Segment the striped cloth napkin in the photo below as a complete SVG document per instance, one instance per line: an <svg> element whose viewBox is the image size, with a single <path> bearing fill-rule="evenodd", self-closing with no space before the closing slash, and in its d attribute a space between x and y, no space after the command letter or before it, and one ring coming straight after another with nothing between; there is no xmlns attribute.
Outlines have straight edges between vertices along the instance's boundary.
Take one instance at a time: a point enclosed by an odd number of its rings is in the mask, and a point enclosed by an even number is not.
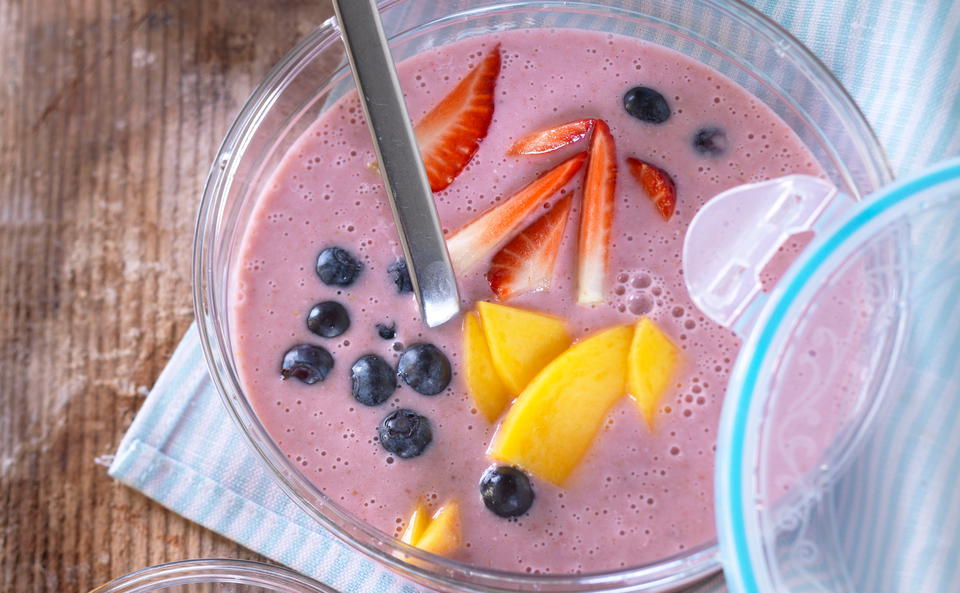
<svg viewBox="0 0 960 593"><path fill-rule="evenodd" d="M379 567L320 528L279 489L227 415L206 372L196 330L193 326L183 339L121 443L108 474L176 512L278 562L349 593L416 592L418 587ZM878 134L897 173L906 172L949 155L960 154L960 64L960 3L950 0L798 0L791 2L753 0L752 4L789 29L821 58L855 97ZM690 590L699 593L726 591L721 575Z"/></svg>

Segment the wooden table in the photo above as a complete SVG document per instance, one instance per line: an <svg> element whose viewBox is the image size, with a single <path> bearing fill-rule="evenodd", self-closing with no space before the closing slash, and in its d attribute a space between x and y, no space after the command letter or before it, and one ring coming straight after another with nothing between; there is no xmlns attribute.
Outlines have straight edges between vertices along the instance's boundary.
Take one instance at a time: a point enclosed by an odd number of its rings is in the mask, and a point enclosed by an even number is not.
<svg viewBox="0 0 960 593"><path fill-rule="evenodd" d="M106 476L105 465L193 316L190 286L192 236L199 195L213 155L232 118L260 78L292 45L332 13L327 0L0 0L0 427L0 592L84 592L114 577L145 566L178 559L219 556L252 558L252 553L177 516Z"/></svg>

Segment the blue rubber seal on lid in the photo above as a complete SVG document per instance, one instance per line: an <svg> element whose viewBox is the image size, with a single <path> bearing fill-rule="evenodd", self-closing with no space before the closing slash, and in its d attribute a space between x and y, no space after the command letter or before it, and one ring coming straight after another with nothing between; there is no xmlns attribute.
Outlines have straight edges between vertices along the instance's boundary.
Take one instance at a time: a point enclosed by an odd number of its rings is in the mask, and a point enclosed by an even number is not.
<svg viewBox="0 0 960 593"><path fill-rule="evenodd" d="M777 292L779 296L768 301L758 324L743 346L728 387L720 424L715 475L715 506L718 535L724 569L729 589L734 593L775 593L759 589L757 573L750 554L751 544L747 537L744 510L750 501L745 498L743 453L747 438L748 422L761 370L771 352L771 347L787 315L810 280L832 255L862 229L888 210L942 184L960 179L960 159L953 159L884 189L880 195L868 198L856 211L831 234L811 247L810 251L802 256Z"/></svg>

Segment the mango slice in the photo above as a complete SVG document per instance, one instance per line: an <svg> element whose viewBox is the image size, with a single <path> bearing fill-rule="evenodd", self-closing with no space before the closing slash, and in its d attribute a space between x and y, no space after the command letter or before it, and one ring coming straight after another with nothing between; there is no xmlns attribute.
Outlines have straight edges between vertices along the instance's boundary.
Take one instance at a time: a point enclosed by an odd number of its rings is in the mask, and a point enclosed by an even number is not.
<svg viewBox="0 0 960 593"><path fill-rule="evenodd" d="M477 306L493 364L501 379L513 395L519 394L536 374L570 345L571 340L563 320L553 316L488 302L480 301Z"/></svg>
<svg viewBox="0 0 960 593"><path fill-rule="evenodd" d="M422 501L418 501L417 505L412 513L405 529L401 537L402 542L415 546L420 539L429 524L431 520L427 510Z"/></svg>
<svg viewBox="0 0 960 593"><path fill-rule="evenodd" d="M461 546L461 535L459 505L456 501L449 501L444 505L431 517L422 501L418 501L417 505L410 517L401 539L404 542L429 552L440 555L448 555L454 552Z"/></svg>
<svg viewBox="0 0 960 593"><path fill-rule="evenodd" d="M575 344L545 367L530 383L510 408L487 453L494 459L519 466L542 479L562 486L587 451L600 428L609 409L617 400L625 395L628 353L634 332L633 326L619 326L598 333Z"/></svg>
<svg viewBox="0 0 960 593"><path fill-rule="evenodd" d="M435 513L421 536L415 545L419 548L435 554L444 556L452 554L460 547L462 538L461 533L459 504L452 500L446 503Z"/></svg>
<svg viewBox="0 0 960 593"><path fill-rule="evenodd" d="M668 391L681 359L681 352L663 332L648 318L644 317L637 321L628 359L627 390L638 406L649 427L653 431L656 412L663 397Z"/></svg>
<svg viewBox="0 0 960 593"><path fill-rule="evenodd" d="M479 316L475 313L469 313L464 317L463 337L464 374L468 390L477 408L489 422L494 422L513 398L514 394L506 386L500 378L493 364L486 337L481 326Z"/></svg>

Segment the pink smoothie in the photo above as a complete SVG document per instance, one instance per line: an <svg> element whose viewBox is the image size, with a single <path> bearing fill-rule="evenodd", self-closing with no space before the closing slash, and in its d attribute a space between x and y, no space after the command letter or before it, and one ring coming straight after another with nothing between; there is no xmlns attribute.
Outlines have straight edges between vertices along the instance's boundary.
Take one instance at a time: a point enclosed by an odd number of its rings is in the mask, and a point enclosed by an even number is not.
<svg viewBox="0 0 960 593"><path fill-rule="evenodd" d="M583 143L546 156L506 157L506 149L522 135L575 119L595 116L607 121L617 142L620 167L606 303L586 308L575 303L575 251L579 200L575 203L551 289L513 299L508 304L562 316L576 338L647 314L686 351L686 365L660 410L657 430L651 433L627 397L615 406L585 459L563 489L533 478L536 500L527 515L507 521L486 510L477 483L491 462L485 454L495 428L475 410L460 373L461 325L456 321L430 331L420 323L412 294L398 294L385 269L402 255L378 174L366 166L375 159L355 93L332 105L289 152L260 197L247 227L232 278L232 334L241 383L263 424L289 458L336 503L388 534L399 535L418 497L435 507L451 498L460 501L464 544L456 559L486 567L532 573L594 572L654 562L714 538L712 483L716 426L728 373L740 343L730 332L705 319L692 305L684 287L680 259L685 230L695 212L708 198L734 185L788 173L819 174L819 167L792 131L759 101L714 71L669 50L624 37L591 32L537 30L510 32L473 38L423 53L398 65L412 119L420 119L495 43L502 43L503 61L492 124L474 159L450 187L435 196L445 231L453 231L587 145ZM425 397L402 385L386 404L370 408L359 404L351 396L349 368L362 355L375 352L394 364L405 344L432 342L448 355L455 371L450 387L438 396ZM434 441L419 458L401 459L389 455L376 440L377 425L388 412L399 407L411 408L431 419ZM672 174L678 189L677 214L665 223L622 162L630 155L651 162ZM281 356L299 342L322 345L335 356L334 370L324 382L310 386L280 377ZM341 289L324 285L313 270L319 251L340 245L360 258L365 268L354 285ZM660 90L672 107L670 120L658 125L639 121L624 111L622 95L637 84ZM314 303L332 299L345 304L353 322L345 335L327 340L309 333L304 318ZM730 146L721 156L707 157L693 150L691 139L704 126L724 129ZM482 264L459 280L465 307L492 296ZM375 324L396 322L396 340L380 339ZM579 174L566 188L579 196L582 180Z"/></svg>

